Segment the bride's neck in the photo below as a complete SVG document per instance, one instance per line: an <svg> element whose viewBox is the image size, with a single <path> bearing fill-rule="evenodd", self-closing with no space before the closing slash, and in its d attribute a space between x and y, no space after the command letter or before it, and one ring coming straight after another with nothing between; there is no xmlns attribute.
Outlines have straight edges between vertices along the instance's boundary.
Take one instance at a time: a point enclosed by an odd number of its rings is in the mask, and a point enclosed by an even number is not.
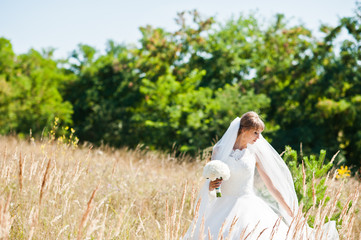
<svg viewBox="0 0 361 240"><path fill-rule="evenodd" d="M242 150L246 148L247 146L247 144L242 141L242 137L240 136L239 136L236 141L233 147L234 151L236 149Z"/></svg>

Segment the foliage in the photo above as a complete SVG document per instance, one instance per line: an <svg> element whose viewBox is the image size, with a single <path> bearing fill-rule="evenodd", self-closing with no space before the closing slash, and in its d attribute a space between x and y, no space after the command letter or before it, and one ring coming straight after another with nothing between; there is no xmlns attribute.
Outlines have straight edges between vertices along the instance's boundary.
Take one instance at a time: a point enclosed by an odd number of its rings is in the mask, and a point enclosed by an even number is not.
<svg viewBox="0 0 361 240"><path fill-rule="evenodd" d="M351 167L353 171L360 167L361 143L361 75L360 63L361 5L357 3L355 15L342 18L336 26L320 25L321 37L316 38L314 34L301 24L290 25L286 17L280 13L266 23L260 21L256 14L242 15L230 19L224 23L218 22L213 17L205 18L196 11L178 13L176 20L178 27L174 32L151 26L140 27L141 37L138 45L118 44L110 40L107 44L105 55L87 44L80 44L66 60L56 61L52 59L53 48L41 53L31 49L27 54L16 55L13 51L10 40L0 38L0 134L12 133L27 134L30 128L35 135L40 135L45 127L49 128L56 115L63 124L74 128L80 140L100 144L135 147L140 144L153 148L169 150L175 147L180 152L194 153L211 145L222 133L232 119L251 109L260 112L266 123L265 135L279 151L287 144L294 148L302 142L305 154L318 153L322 148L332 152L340 150L343 163Z"/></svg>
<svg viewBox="0 0 361 240"><path fill-rule="evenodd" d="M73 120L75 129L79 138L83 141L89 141L98 144L102 142L113 145L130 145L140 136L128 137L132 135L133 128L128 125L129 120L131 116L128 109L136 105L140 98L139 91L139 73L134 69L134 63L129 55L131 54L125 47L116 45L115 43L110 41L108 44L107 54L96 58L96 50L89 46L79 45L79 49L72 54L72 59L76 56L75 64L72 65L72 70L78 77L69 83L65 90L65 98L69 100L72 104L74 109Z"/></svg>
<svg viewBox="0 0 361 240"><path fill-rule="evenodd" d="M79 139L75 135L75 131L73 128L69 128L69 126L61 126L59 122L59 118L55 117L53 124L51 127L51 129L47 134L48 139L48 143L52 143L57 142L57 144L62 146L63 147L68 148L72 147L73 148L77 148L78 146ZM34 137L30 140L35 141Z"/></svg>
<svg viewBox="0 0 361 240"><path fill-rule="evenodd" d="M326 150L321 150L318 157L314 155L306 156L302 156L298 157L297 151L293 150L290 146L286 146L283 158L290 170L295 184L295 189L299 202L303 204L305 213L312 208L318 207L322 204L326 205L330 198L325 198L326 194L327 186L326 182L328 179L328 174L327 174L333 165L333 160L325 164ZM336 211L332 217L334 221L339 215L341 211ZM314 216L311 215L308 222L313 227Z"/></svg>
<svg viewBox="0 0 361 240"><path fill-rule="evenodd" d="M113 42L109 43L114 50L108 51L106 55L95 58L94 50L89 46L79 45L79 49L71 55L77 64L72 66L73 72L79 75L78 79L70 83L66 91L66 96L73 104L75 113L73 119L80 139L98 143L104 143L119 146L135 146L140 143L152 148L165 149L170 149L174 146L182 152L194 153L200 149L208 147L213 138L221 135L231 119L245 111L266 109L270 101L264 94L254 94L252 89L247 90L232 81L222 83L218 89L203 85L207 76L207 69L197 69L198 64L191 64L200 53L200 45L206 43L204 35L208 30L213 21L209 19L202 21L196 12L192 12L195 16L195 27L187 26L182 20L183 14L179 16L180 30L174 33L168 33L161 29L155 29L149 26L140 29L143 35L141 41L142 47L138 49L128 49L123 46L118 46ZM87 57L90 52L92 57Z"/></svg>
<svg viewBox="0 0 361 240"><path fill-rule="evenodd" d="M63 85L68 81L71 76L64 73L65 72L57 67L57 63L48 56L44 56L34 50L30 50L28 53L17 56L13 53L11 43L4 38L0 38L0 56L1 60L0 73L0 133L5 134L12 131L19 134L27 134L31 131L38 136L43 131L44 127L49 127L55 116L59 116L62 121L69 124L71 123L72 105L68 102L64 101L60 93Z"/></svg>
<svg viewBox="0 0 361 240"><path fill-rule="evenodd" d="M297 39L289 35L285 46L294 46L295 51L289 50L288 55L282 55L282 51L271 54L283 60L294 56L282 65L280 60L276 60L277 66L268 66L269 72L261 72L258 78L263 85L261 92L266 91L272 100L271 107L267 113L267 116L277 122L280 126L279 130L274 135L275 146L280 149L287 144L295 147L302 141L305 153L314 153L326 148L330 151L342 150L342 155L346 158L349 165L360 166L359 156L360 142L359 126L360 106L360 85L361 81L360 70L360 49L359 45L360 31L360 14L355 17L343 18L337 27L323 26L319 29L324 33L324 38L315 41L311 39L312 35L301 28L295 28ZM279 42L282 38L276 33L290 32L282 28L272 32L274 40ZM347 33L347 40L340 40L339 35L345 29ZM270 49L282 49L281 44ZM289 40L298 44L288 44ZM267 65L273 62L267 61Z"/></svg>

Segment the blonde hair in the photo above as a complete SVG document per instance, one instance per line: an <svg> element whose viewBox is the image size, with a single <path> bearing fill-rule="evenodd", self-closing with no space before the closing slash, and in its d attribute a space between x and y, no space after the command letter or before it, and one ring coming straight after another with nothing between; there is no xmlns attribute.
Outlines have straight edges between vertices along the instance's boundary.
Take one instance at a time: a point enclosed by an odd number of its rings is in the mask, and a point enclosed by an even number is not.
<svg viewBox="0 0 361 240"><path fill-rule="evenodd" d="M238 132L238 136L240 135L242 130L258 129L262 129L262 131L265 127L265 125L264 123L256 112L252 111L246 112L248 113L243 114L240 120L240 126Z"/></svg>

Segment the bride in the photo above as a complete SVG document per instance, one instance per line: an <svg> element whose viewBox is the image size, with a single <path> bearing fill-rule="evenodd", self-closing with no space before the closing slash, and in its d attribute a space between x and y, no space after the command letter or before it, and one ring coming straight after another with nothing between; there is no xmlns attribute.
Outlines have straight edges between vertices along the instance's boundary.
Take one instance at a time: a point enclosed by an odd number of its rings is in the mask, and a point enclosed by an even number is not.
<svg viewBox="0 0 361 240"><path fill-rule="evenodd" d="M293 234L292 221L298 210L298 202L291 174L285 163L269 143L261 135L265 125L256 112L247 112L240 118L234 119L220 141L213 147L212 160L221 160L229 166L231 177L226 181L219 180L211 181L207 180L201 190L198 198L199 205L196 212L196 216L183 239L202 239L208 237L215 239L221 238L228 239L250 239L274 239L278 240L289 239L315 239L311 229L306 225L299 236ZM330 222L324 225L324 239L334 240L339 239L334 222ZM214 189L221 186L222 190L222 197L216 198Z"/></svg>

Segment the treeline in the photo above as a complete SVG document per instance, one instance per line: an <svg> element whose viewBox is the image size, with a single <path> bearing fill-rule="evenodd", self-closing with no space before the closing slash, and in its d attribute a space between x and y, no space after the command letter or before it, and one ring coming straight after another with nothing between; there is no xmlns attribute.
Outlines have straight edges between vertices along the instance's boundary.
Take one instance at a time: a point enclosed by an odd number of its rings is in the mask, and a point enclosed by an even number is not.
<svg viewBox="0 0 361 240"><path fill-rule="evenodd" d="M33 135L40 136L45 128L49 129L55 117L59 118L63 126L72 126L80 140L100 144L135 147L139 144L155 149L194 153L211 145L223 132L234 117L250 110L260 112L266 123L265 135L280 152L286 144L298 149L301 142L305 153L318 153L322 148L331 153L341 150L341 156L347 164L360 167L361 144L361 10L358 4L354 16L340 19L338 26L321 26L317 37L309 30L301 25L290 26L283 15L278 15L266 24L261 23L254 15L244 16L219 24L212 18L202 18L196 11L179 14L176 20L179 28L173 32L151 26L141 27L142 36L137 46L117 44L113 41L108 41L105 54L101 54L91 46L80 44L67 60L54 60L52 49L41 52L31 50L25 54L16 55L9 40L0 38L0 134L14 133L28 136L30 128Z"/></svg>

